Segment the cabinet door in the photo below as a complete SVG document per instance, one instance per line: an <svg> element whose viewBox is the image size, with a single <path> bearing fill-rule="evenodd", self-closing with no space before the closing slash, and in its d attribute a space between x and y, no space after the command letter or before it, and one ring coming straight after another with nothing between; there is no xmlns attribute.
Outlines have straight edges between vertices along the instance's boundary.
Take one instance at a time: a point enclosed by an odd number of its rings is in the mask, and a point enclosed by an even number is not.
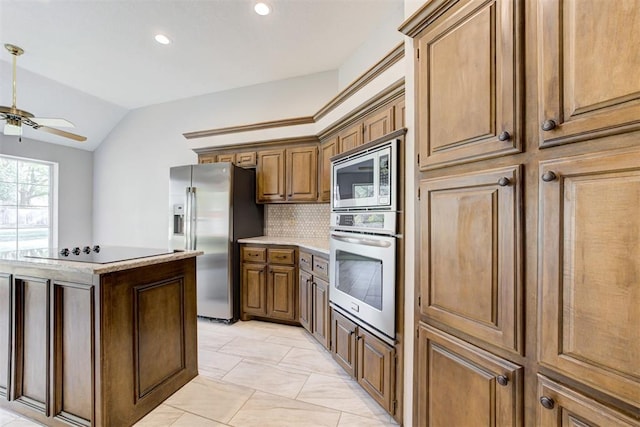
<svg viewBox="0 0 640 427"><path fill-rule="evenodd" d="M10 382L10 377L9 364L11 352L10 348L11 346L11 292L11 275L7 274L0 274L0 397L9 398Z"/></svg>
<svg viewBox="0 0 640 427"><path fill-rule="evenodd" d="M204 155L199 155L199 162L200 164L211 163L215 163L217 160L217 156L213 154L202 154Z"/></svg>
<svg viewBox="0 0 640 427"><path fill-rule="evenodd" d="M226 162L235 163L236 159L236 155L232 153L227 153L229 154L221 154L217 156L217 162Z"/></svg>
<svg viewBox="0 0 640 427"><path fill-rule="evenodd" d="M292 201L317 201L317 180L318 176L317 169L317 146L310 146L308 147L303 147L287 149L287 159L286 163L287 167L287 187L288 189L287 200Z"/></svg>
<svg viewBox="0 0 640 427"><path fill-rule="evenodd" d="M363 128L361 123L357 124L347 129L340 133L338 137L339 141L339 152L343 153L359 146L362 145L363 138Z"/></svg>
<svg viewBox="0 0 640 427"><path fill-rule="evenodd" d="M337 363L348 373L354 378L356 374L355 368L356 360L356 325L345 317L334 310L331 310L331 344L333 356Z"/></svg>
<svg viewBox="0 0 640 427"><path fill-rule="evenodd" d="M514 34L518 34L513 22L518 22L513 0L473 0L458 3L447 18L432 26L416 39L418 51L417 84L417 119L420 159L420 170L517 152L522 144L515 125L520 122L516 118L519 84Z"/></svg>
<svg viewBox="0 0 640 427"><path fill-rule="evenodd" d="M545 146L577 141L634 130L640 129L640 80L637 76L640 65L640 57L637 53L640 42L640 32L636 28L640 19L640 3L636 0L603 1L593 0L539 0L538 39L539 94L540 145Z"/></svg>
<svg viewBox="0 0 640 427"><path fill-rule="evenodd" d="M312 332L312 289L313 285L312 282L313 278L308 272L301 270L299 272L299 322L304 328L310 332Z"/></svg>
<svg viewBox="0 0 640 427"><path fill-rule="evenodd" d="M266 292L266 276L267 268L266 264L262 264L242 263L242 280L241 285L242 289L242 308L243 314L247 314L261 316L267 315Z"/></svg>
<svg viewBox="0 0 640 427"><path fill-rule="evenodd" d="M363 122L364 129L363 138L363 143L368 143L391 132L394 125L394 118L393 114L394 110L393 106L386 107L381 111L375 112L371 115L365 118Z"/></svg>
<svg viewBox="0 0 640 427"><path fill-rule="evenodd" d="M268 315L273 318L296 321L296 312L295 308L298 302L296 298L296 271L295 267L289 266L269 265L268 292Z"/></svg>
<svg viewBox="0 0 640 427"><path fill-rule="evenodd" d="M515 426L522 425L523 398L521 394L522 387L523 369L518 366L421 323L419 328L417 372L415 373L418 384L416 402L418 409L416 426Z"/></svg>
<svg viewBox="0 0 640 427"><path fill-rule="evenodd" d="M405 117L406 113L405 104L405 99L403 98L394 104L394 130L402 129L406 127L406 121Z"/></svg>
<svg viewBox="0 0 640 427"><path fill-rule="evenodd" d="M638 422L631 419L567 387L561 385L541 375L538 375L538 388L537 425L548 427L573 427L590 426L625 427L638 426Z"/></svg>
<svg viewBox="0 0 640 427"><path fill-rule="evenodd" d="M541 363L568 376L637 406L640 393L640 288L638 282L640 267L640 148L564 158L540 163L540 271L539 318L540 334L539 357Z"/></svg>
<svg viewBox="0 0 640 427"><path fill-rule="evenodd" d="M513 351L520 350L521 284L520 270L521 184L520 167L516 166L474 173L420 181L420 237L420 315L439 321L494 345Z"/></svg>
<svg viewBox="0 0 640 427"><path fill-rule="evenodd" d="M312 290L312 302L311 317L313 325L312 328L312 334L327 350L330 346L330 333L329 310L329 284L325 281L314 275Z"/></svg>
<svg viewBox="0 0 640 427"><path fill-rule="evenodd" d="M286 199L285 188L285 155L284 150L270 150L258 153L257 176L257 202L264 202L284 201Z"/></svg>
<svg viewBox="0 0 640 427"><path fill-rule="evenodd" d="M253 167L257 165L257 160L256 151L246 152L236 153L235 157L235 165L246 168L249 167Z"/></svg>
<svg viewBox="0 0 640 427"><path fill-rule="evenodd" d="M394 397L395 377L395 349L367 332L360 328L357 337L357 352L358 356L357 369L357 381L383 408L393 414L392 409Z"/></svg>
<svg viewBox="0 0 640 427"><path fill-rule="evenodd" d="M335 137L320 145L319 182L319 200L325 202L330 201L331 179L331 165L330 158L337 154L338 150L338 137Z"/></svg>

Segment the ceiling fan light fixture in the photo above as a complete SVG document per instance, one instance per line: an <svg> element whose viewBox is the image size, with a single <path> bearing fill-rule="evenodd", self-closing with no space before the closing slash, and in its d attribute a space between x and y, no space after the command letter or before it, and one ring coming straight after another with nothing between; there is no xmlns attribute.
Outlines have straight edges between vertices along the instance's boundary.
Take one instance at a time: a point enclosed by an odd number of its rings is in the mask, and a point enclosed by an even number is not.
<svg viewBox="0 0 640 427"><path fill-rule="evenodd" d="M155 40L159 43L165 45L167 45L171 43L171 39L169 39L166 35L162 34L158 34L156 35L155 36Z"/></svg>
<svg viewBox="0 0 640 427"><path fill-rule="evenodd" d="M254 11L258 14L262 16L265 16L271 13L271 6L265 2L257 2L254 6Z"/></svg>
<svg viewBox="0 0 640 427"><path fill-rule="evenodd" d="M20 121L16 119L12 119L8 118L7 117L3 132L5 135L14 136L21 136L22 134L22 129Z"/></svg>

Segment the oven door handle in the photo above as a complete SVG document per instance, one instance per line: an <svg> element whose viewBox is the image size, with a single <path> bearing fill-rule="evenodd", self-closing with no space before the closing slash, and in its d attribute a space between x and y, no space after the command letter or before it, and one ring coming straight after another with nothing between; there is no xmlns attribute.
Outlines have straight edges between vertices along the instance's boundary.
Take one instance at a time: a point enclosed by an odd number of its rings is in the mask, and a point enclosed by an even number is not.
<svg viewBox="0 0 640 427"><path fill-rule="evenodd" d="M339 241L356 244L378 247L387 248L391 246L391 243L386 241L382 241L370 239L352 237L348 237L334 234L331 234L331 238Z"/></svg>

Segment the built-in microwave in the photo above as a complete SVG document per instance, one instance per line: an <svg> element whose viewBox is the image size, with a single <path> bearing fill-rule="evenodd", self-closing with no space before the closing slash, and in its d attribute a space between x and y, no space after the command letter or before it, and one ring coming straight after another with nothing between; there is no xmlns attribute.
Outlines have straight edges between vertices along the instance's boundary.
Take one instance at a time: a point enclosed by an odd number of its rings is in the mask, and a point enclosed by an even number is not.
<svg viewBox="0 0 640 427"><path fill-rule="evenodd" d="M331 175L332 194L331 199L331 210L336 211L345 210L382 209L392 211L396 211L396 190L397 140L395 139L362 150L349 156L341 157L332 162Z"/></svg>

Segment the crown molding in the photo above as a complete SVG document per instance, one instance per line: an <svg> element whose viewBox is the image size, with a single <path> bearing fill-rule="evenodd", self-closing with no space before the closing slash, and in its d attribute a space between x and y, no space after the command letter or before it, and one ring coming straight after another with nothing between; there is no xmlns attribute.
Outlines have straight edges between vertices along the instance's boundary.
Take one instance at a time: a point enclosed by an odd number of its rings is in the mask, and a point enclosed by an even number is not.
<svg viewBox="0 0 640 427"><path fill-rule="evenodd" d="M266 129L270 128L291 126L314 123L314 118L310 116L305 117L291 118L271 121L261 122L251 124L206 130L202 131L197 131L185 133L182 135L187 139L191 139L221 135Z"/></svg>
<svg viewBox="0 0 640 427"><path fill-rule="evenodd" d="M320 141L317 135L307 135L307 136L273 139L240 144L231 144L195 149L193 151L200 155L219 153L229 150L237 151L240 149L243 151L247 151L253 149L277 148L281 147L284 148L291 145L317 144Z"/></svg>
<svg viewBox="0 0 640 427"><path fill-rule="evenodd" d="M459 1L460 0L432 0L427 3L401 24L398 30L408 36L413 38L417 36L421 31L432 23Z"/></svg>

